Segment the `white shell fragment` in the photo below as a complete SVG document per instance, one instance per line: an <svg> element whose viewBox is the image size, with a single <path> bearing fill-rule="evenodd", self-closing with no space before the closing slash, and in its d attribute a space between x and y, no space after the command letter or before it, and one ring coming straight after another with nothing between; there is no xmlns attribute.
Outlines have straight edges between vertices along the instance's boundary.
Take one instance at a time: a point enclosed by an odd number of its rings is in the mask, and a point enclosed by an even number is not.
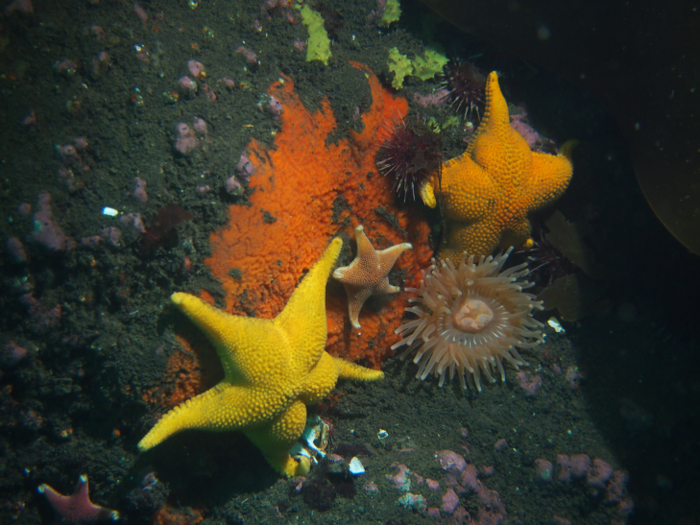
<svg viewBox="0 0 700 525"><path fill-rule="evenodd" d="M353 457L350 461L348 468L349 471L352 475L357 476L365 473L365 469L361 462L357 457Z"/></svg>
<svg viewBox="0 0 700 525"><path fill-rule="evenodd" d="M550 327L554 329L556 333L566 333L566 331L555 317L552 317L548 319L547 323Z"/></svg>
<svg viewBox="0 0 700 525"><path fill-rule="evenodd" d="M114 217L118 216L119 214L118 210L115 209L110 207L104 207L102 211L102 214L107 216Z"/></svg>
<svg viewBox="0 0 700 525"><path fill-rule="evenodd" d="M389 437L389 435L387 431L383 429L380 429L377 434L377 437L379 440L383 440Z"/></svg>

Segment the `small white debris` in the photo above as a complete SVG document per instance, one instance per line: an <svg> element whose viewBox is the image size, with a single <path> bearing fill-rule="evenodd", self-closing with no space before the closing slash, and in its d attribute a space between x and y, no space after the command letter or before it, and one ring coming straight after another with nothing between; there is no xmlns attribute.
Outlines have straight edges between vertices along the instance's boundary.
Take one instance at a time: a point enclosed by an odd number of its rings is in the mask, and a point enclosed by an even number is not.
<svg viewBox="0 0 700 525"><path fill-rule="evenodd" d="M365 469L361 462L357 457L353 457L350 462L348 468L349 471L352 475L357 476L365 473Z"/></svg>
<svg viewBox="0 0 700 525"><path fill-rule="evenodd" d="M389 435L387 431L381 428L377 434L377 438L380 440L383 440L389 437Z"/></svg>
<svg viewBox="0 0 700 525"><path fill-rule="evenodd" d="M552 317L548 319L547 323L550 327L554 329L556 333L566 333L566 331L555 317Z"/></svg>
<svg viewBox="0 0 700 525"><path fill-rule="evenodd" d="M104 207L102 211L102 214L107 216L114 217L118 216L119 214L118 210L115 209L110 207Z"/></svg>

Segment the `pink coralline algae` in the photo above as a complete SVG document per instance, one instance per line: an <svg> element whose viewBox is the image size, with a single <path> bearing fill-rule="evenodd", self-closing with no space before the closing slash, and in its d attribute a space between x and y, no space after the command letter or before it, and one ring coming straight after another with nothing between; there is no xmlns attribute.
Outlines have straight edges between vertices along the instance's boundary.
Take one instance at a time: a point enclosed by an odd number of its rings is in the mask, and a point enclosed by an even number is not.
<svg viewBox="0 0 700 525"><path fill-rule="evenodd" d="M537 458L534 463L535 469L535 481L539 483L549 483L552 481L553 473L553 466L551 462L541 458Z"/></svg>
<svg viewBox="0 0 700 525"><path fill-rule="evenodd" d="M587 481L588 485L600 491L605 489L609 480L610 480L613 475L613 469L611 465L605 461L599 458L595 458L593 461L593 465L587 474Z"/></svg>
<svg viewBox="0 0 700 525"><path fill-rule="evenodd" d="M268 21L271 20L270 12L273 11L278 12L292 24L296 22L294 16L292 9L292 2L288 0L264 0L261 6L261 13L266 17Z"/></svg>
<svg viewBox="0 0 700 525"><path fill-rule="evenodd" d="M410 475L411 471L405 465L397 463L393 463L390 468L397 469L397 473L393 476L389 475L386 475L386 478L393 484L395 488L401 491L406 492L410 491L411 486L411 482Z"/></svg>
<svg viewBox="0 0 700 525"><path fill-rule="evenodd" d="M267 104L267 108L269 112L275 119L279 119L283 111L283 106L281 102L271 95Z"/></svg>
<svg viewBox="0 0 700 525"><path fill-rule="evenodd" d="M606 501L613 503L618 503L622 501L626 494L627 485L629 480L629 475L626 471L620 470L615 470L613 475L607 486Z"/></svg>
<svg viewBox="0 0 700 525"><path fill-rule="evenodd" d="M128 226L131 226L136 233L143 234L146 230L141 217L138 213L134 214L130 213L131 214L126 214L120 217L120 222Z"/></svg>
<svg viewBox="0 0 700 525"><path fill-rule="evenodd" d="M533 398L537 396L539 392L542 382L541 376L536 376L532 377L527 374L521 370L516 377L519 385L523 390L526 398Z"/></svg>
<svg viewBox="0 0 700 525"><path fill-rule="evenodd" d="M432 105L439 107L445 105L446 98L449 92L445 89L442 89L434 93L427 95L423 95L418 92L414 93L414 100L421 106L425 108Z"/></svg>
<svg viewBox="0 0 700 525"><path fill-rule="evenodd" d="M100 246L102 242L102 238L98 235L88 236L80 238L80 244L85 247L95 249Z"/></svg>
<svg viewBox="0 0 700 525"><path fill-rule="evenodd" d="M295 39L293 43L293 47L297 50L301 52L305 51L307 46L306 42L297 38L298 39Z"/></svg>
<svg viewBox="0 0 700 525"><path fill-rule="evenodd" d="M556 525L572 525L571 521L567 519L560 517L556 515L553 515L553 520L555 521Z"/></svg>
<svg viewBox="0 0 700 525"><path fill-rule="evenodd" d="M202 63L195 60L189 60L187 63L188 70L190 75L197 78L202 78L203 75L205 75L204 70L204 66Z"/></svg>
<svg viewBox="0 0 700 525"><path fill-rule="evenodd" d="M203 83L202 87L202 91L204 92L206 98L211 102L215 102L218 98L216 94L212 88L207 84Z"/></svg>
<svg viewBox="0 0 700 525"><path fill-rule="evenodd" d="M139 5L135 3L134 2L133 7L134 11L140 20L141 20L143 27L145 27L148 19L148 16L144 9Z"/></svg>
<svg viewBox="0 0 700 525"><path fill-rule="evenodd" d="M449 488L442 497L442 502L441 510L448 515L452 515L458 506L459 504L459 498L455 492L452 488Z"/></svg>
<svg viewBox="0 0 700 525"><path fill-rule="evenodd" d="M239 161L236 166L237 173L240 178L247 182L250 178L255 172L255 168L245 152L241 154Z"/></svg>
<svg viewBox="0 0 700 525"><path fill-rule="evenodd" d="M95 79L108 72L111 66L111 59L109 55L106 51L101 51L93 58L92 65L92 74Z"/></svg>
<svg viewBox="0 0 700 525"><path fill-rule="evenodd" d="M147 182L139 177L135 177L135 182L136 186L132 194L137 200L143 204L146 204L148 201L148 195L146 191Z"/></svg>
<svg viewBox="0 0 700 525"><path fill-rule="evenodd" d="M494 445L494 450L498 451L499 452L506 450L508 448L508 444L506 440L502 438L498 439Z"/></svg>
<svg viewBox="0 0 700 525"><path fill-rule="evenodd" d="M88 34L94 37L98 41L103 41L105 37L105 33L102 27L95 24L91 24L84 32L84 34Z"/></svg>
<svg viewBox="0 0 700 525"><path fill-rule="evenodd" d="M53 221L50 204L51 200L51 196L46 192L39 194L38 203L39 211L33 215L34 230L30 237L31 241L44 247L52 251L61 251L73 248L73 242L65 235L60 227Z"/></svg>
<svg viewBox="0 0 700 525"><path fill-rule="evenodd" d="M178 81L178 89L181 94L187 96L193 96L196 94L198 87L196 81L187 76L182 76Z"/></svg>
<svg viewBox="0 0 700 525"><path fill-rule="evenodd" d="M567 367L565 378L568 383L571 390L576 390L579 388L581 381L586 377L579 371L578 367Z"/></svg>
<svg viewBox="0 0 700 525"><path fill-rule="evenodd" d="M237 53L242 55L247 63L253 65L260 64L257 55L252 51L243 46L241 46L236 49Z"/></svg>
<svg viewBox="0 0 700 525"><path fill-rule="evenodd" d="M27 262L27 256L22 242L16 237L11 237L7 239L6 246L7 251L10 256L14 262L18 263Z"/></svg>
<svg viewBox="0 0 700 525"><path fill-rule="evenodd" d="M480 469L483 476L488 478L493 476L495 472L495 468L492 466L481 466Z"/></svg>
<svg viewBox="0 0 700 525"><path fill-rule="evenodd" d="M33 14L33 5L31 0L13 0L5 9L5 14L9 15L16 12L22 13L26 15L30 15Z"/></svg>
<svg viewBox="0 0 700 525"><path fill-rule="evenodd" d="M87 475L80 476L78 485L74 493L69 496L62 495L49 486L45 484L40 485L37 490L40 494L44 494L52 507L65 521L75 524L81 524L94 522L100 520L109 520L116 521L120 518L117 511L105 508L95 504L90 501Z"/></svg>
<svg viewBox="0 0 700 525"><path fill-rule="evenodd" d="M535 129L527 123L527 118L525 114L518 114L516 115L511 115L511 127L517 131L527 142L530 149L534 150L541 146L543 142L542 137L537 133Z"/></svg>
<svg viewBox="0 0 700 525"><path fill-rule="evenodd" d="M480 483L477 478L478 474L476 467L472 464L468 464L460 476L460 485L468 492L472 491L476 491Z"/></svg>
<svg viewBox="0 0 700 525"><path fill-rule="evenodd" d="M235 175L228 178L225 182L225 188L227 192L231 195L235 197L242 196L244 189L238 180Z"/></svg>
<svg viewBox="0 0 700 525"><path fill-rule="evenodd" d="M4 368L11 368L15 366L27 357L28 352L25 348L20 346L13 341L9 341L5 346L0 356L0 365Z"/></svg>
<svg viewBox="0 0 700 525"><path fill-rule="evenodd" d="M376 20L381 18L384 12L386 5L386 0L377 0L377 8L369 13L367 17L366 21L368 25L372 23Z"/></svg>
<svg viewBox="0 0 700 525"><path fill-rule="evenodd" d="M176 134L174 142L174 149L183 156L190 156L195 150L197 146L197 141L194 130L192 129L184 123L179 123L176 127Z"/></svg>
<svg viewBox="0 0 700 525"><path fill-rule="evenodd" d="M193 120L193 127L196 135L200 138L205 137L208 133L208 127L207 123L203 119L199 117L195 117Z"/></svg>
<svg viewBox="0 0 700 525"><path fill-rule="evenodd" d="M70 77L74 76L77 72L78 67L75 62L69 59L65 59L54 63L53 67L55 72L62 75L66 77Z"/></svg>
<svg viewBox="0 0 700 525"><path fill-rule="evenodd" d="M34 110L31 110L29 114L22 120L22 125L27 126L35 126L38 122L38 120L36 114Z"/></svg>
<svg viewBox="0 0 700 525"><path fill-rule="evenodd" d="M578 454L570 456L559 454L561 455L557 455L557 463L561 469L557 478L561 481L568 482L572 480L581 479L587 476L591 466L591 461L589 456L585 454Z"/></svg>
<svg viewBox="0 0 700 525"><path fill-rule="evenodd" d="M53 328L60 322L61 316L61 308L58 304L52 308L47 308L42 305L41 302L34 297L33 292L22 294L19 298L20 303L26 307L27 311L32 317L37 327L41 330L45 330Z"/></svg>
<svg viewBox="0 0 700 525"><path fill-rule="evenodd" d="M498 524L503 523L507 514L505 507L501 501L497 491L488 489L480 483L477 489L477 493L479 497L480 504L478 514L479 512L479 523L484 525L489 524L497 525Z"/></svg>
<svg viewBox="0 0 700 525"><path fill-rule="evenodd" d="M379 488L377 486L374 482L368 482L363 486L363 490L366 492L371 493L377 493L379 492Z"/></svg>
<svg viewBox="0 0 700 525"><path fill-rule="evenodd" d="M80 164L81 160L78 154L77 148L71 144L67 144L65 145L59 146L58 145L56 149L62 161L66 164Z"/></svg>
<svg viewBox="0 0 700 525"><path fill-rule="evenodd" d="M443 450L436 453L436 458L442 469L450 473L461 474L467 466L465 459L461 455L449 450Z"/></svg>

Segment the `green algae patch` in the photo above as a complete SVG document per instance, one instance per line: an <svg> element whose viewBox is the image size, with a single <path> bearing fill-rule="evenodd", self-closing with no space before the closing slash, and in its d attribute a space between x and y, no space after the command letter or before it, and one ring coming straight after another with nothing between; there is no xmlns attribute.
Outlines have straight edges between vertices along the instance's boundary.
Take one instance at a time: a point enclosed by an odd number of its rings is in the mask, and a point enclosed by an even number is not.
<svg viewBox="0 0 700 525"><path fill-rule="evenodd" d="M412 63L414 68L413 75L424 81L431 79L438 73L442 72L444 66L449 60L446 56L433 49L427 49L421 58L421 56L416 56Z"/></svg>
<svg viewBox="0 0 700 525"><path fill-rule="evenodd" d="M392 82L392 86L397 90L403 88L403 82L406 76L410 76L413 72L413 65L406 55L400 53L397 47L393 47L389 52L388 68L394 75Z"/></svg>
<svg viewBox="0 0 700 525"><path fill-rule="evenodd" d="M303 25L307 26L309 33L309 38L306 43L307 48L306 61L319 60L328 66L328 61L331 56L330 45L330 40L324 26L324 21L321 15L316 11L305 5L301 10L302 20Z"/></svg>
<svg viewBox="0 0 700 525"><path fill-rule="evenodd" d="M401 15L401 9L399 0L387 0L382 16L378 24L381 27L389 27L390 24L399 20Z"/></svg>

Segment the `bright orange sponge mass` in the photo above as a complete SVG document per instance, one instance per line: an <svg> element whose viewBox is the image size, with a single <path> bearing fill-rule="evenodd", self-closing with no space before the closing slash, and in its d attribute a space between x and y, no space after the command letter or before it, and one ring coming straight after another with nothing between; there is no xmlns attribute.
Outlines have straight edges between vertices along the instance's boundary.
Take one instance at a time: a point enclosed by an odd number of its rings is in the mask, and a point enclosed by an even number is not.
<svg viewBox="0 0 700 525"><path fill-rule="evenodd" d="M350 235L356 226L361 225L376 248L381 249L409 241L415 248L405 253L397 264L407 282L416 285L420 277L420 268L428 265L431 254L428 241L429 227L418 207L397 207L390 181L378 173L375 163L376 152L380 148L382 128L404 117L408 109L407 101L382 88L377 78L366 66L352 63L354 67L365 73L372 95L372 105L362 116L364 131L336 141L329 137L338 127L328 99L323 99L320 108L311 114L295 94L293 81L286 77L272 84L268 93L282 103L281 128L271 149L253 140L248 146L248 155L255 168L250 185L255 191L250 198L251 206L232 205L229 209L230 220L227 226L211 235L212 257L206 260L226 292L226 308L231 313L252 315L262 318L273 318L281 311L299 281L321 255L331 238L341 230ZM365 359L370 366L378 366L390 353L387 349L398 340L393 331L400 326L406 299L399 295L382 304L379 313L365 307L360 316L361 331L353 330L348 317L347 299L341 287L332 288L327 303L329 333L327 350L332 354L353 361Z"/></svg>

